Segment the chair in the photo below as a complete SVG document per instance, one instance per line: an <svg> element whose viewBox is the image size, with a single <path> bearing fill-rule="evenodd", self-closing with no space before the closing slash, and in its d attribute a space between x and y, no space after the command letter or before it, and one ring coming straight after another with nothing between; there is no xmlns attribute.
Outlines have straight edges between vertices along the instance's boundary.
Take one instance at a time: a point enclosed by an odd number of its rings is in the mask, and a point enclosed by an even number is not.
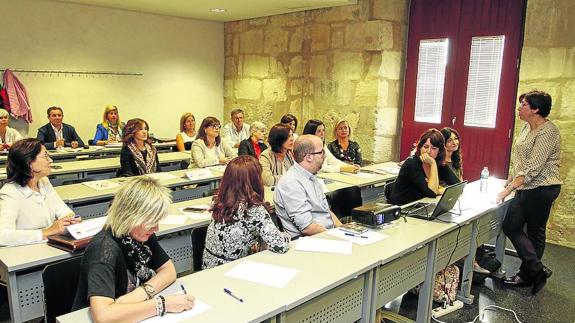
<svg viewBox="0 0 575 323"><path fill-rule="evenodd" d="M395 181L391 181L386 184L384 188L384 195L387 203L388 200L389 201L390 198L395 184Z"/></svg>
<svg viewBox="0 0 575 323"><path fill-rule="evenodd" d="M203 254L205 246L205 242L207 233L207 227L199 227L193 229L191 233L192 243L192 258L193 272L197 272L202 270L202 262Z"/></svg>
<svg viewBox="0 0 575 323"><path fill-rule="evenodd" d="M88 141L88 145L91 146L95 145L94 140L93 139L89 139Z"/></svg>
<svg viewBox="0 0 575 323"><path fill-rule="evenodd" d="M45 267L42 273L42 279L44 287L44 301L45 321L48 323L56 322L56 317L70 312L74 301L80 273L81 256L77 256Z"/></svg>

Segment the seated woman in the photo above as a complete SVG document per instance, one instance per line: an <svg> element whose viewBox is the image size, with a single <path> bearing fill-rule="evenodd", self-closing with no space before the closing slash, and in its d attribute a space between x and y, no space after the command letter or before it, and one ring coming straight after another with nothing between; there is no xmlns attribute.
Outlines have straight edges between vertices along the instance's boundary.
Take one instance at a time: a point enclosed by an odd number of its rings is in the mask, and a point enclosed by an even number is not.
<svg viewBox="0 0 575 323"><path fill-rule="evenodd" d="M107 105L105 109L103 116L103 122L97 125L96 133L93 140L93 144L102 146L111 143L122 142L122 132L125 126L120 120L117 107L114 105Z"/></svg>
<svg viewBox="0 0 575 323"><path fill-rule="evenodd" d="M180 133L176 137L176 147L178 151L190 150L192 143L195 139L196 134L195 125L195 118L193 114L186 112L181 116L180 121Z"/></svg>
<svg viewBox="0 0 575 323"><path fill-rule="evenodd" d="M265 186L275 186L281 177L295 162L293 152L294 139L292 130L290 126L283 124L276 124L271 129L268 136L268 142L270 147L261 153L259 160L262 167L263 173L262 171L263 182Z"/></svg>
<svg viewBox="0 0 575 323"><path fill-rule="evenodd" d="M205 249L203 255L203 269L215 267L230 262L248 255L252 246L257 243L260 237L266 244L268 249L273 252L284 253L288 251L290 238L287 234L280 232L271 219L264 205L264 188L261 175L262 171L261 166L253 156L240 156L233 159L226 168L220 186L218 194L214 198L212 220L207 230Z"/></svg>
<svg viewBox="0 0 575 323"><path fill-rule="evenodd" d="M167 216L171 202L169 190L160 185L157 180L147 177L136 177L128 180L117 193L108 211L106 222L103 229L93 237L82 258L77 290L72 311L89 306L93 320L97 322L140 321L155 316L161 316L168 312L180 312L191 309L194 305L194 297L186 293L166 296L155 296L176 280L175 265L160 245L155 234L158 230L158 223Z"/></svg>
<svg viewBox="0 0 575 323"><path fill-rule="evenodd" d="M446 151L444 163L448 166L461 181L463 180L463 167L462 154L460 148L460 136L458 132L452 128L446 127L440 130L445 140L445 151Z"/></svg>
<svg viewBox="0 0 575 323"><path fill-rule="evenodd" d="M120 155L120 161L121 167L117 172L117 177L126 176L132 176L148 174L161 171L159 164L158 155L154 146L152 145L148 135L149 128L147 122L141 119L137 118L128 121L124 129L123 144Z"/></svg>
<svg viewBox="0 0 575 323"><path fill-rule="evenodd" d="M332 154L338 159L347 163L361 166L362 162L363 162L361 149L358 143L350 140L352 133L352 131L347 120L341 119L335 124L334 133L335 140L329 143L327 147Z"/></svg>
<svg viewBox="0 0 575 323"><path fill-rule="evenodd" d="M238 151L238 155L249 155L259 159L261 152L268 148L264 142L266 131L266 127L262 122L256 121L251 124L250 129L251 134L249 138L245 139L240 142Z"/></svg>
<svg viewBox="0 0 575 323"><path fill-rule="evenodd" d="M9 127L9 115L8 111L4 109L0 109L0 151L4 150L8 150L14 142L23 138L18 131L14 129Z"/></svg>
<svg viewBox="0 0 575 323"><path fill-rule="evenodd" d="M433 198L442 193L444 189L439 185L440 180L445 182L448 185L452 185L460 181L450 169L444 164L445 152L444 138L440 131L436 129L430 129L422 134L418 142L417 149L414 155L407 158L402 165L390 196L389 203L400 205L406 204L420 199L426 197L431 197Z"/></svg>
<svg viewBox="0 0 575 323"><path fill-rule="evenodd" d="M40 141L34 138L26 138L18 141L12 145L8 155L6 170L7 170L7 181L0 190L0 245L18 245L38 242L44 240L50 235L64 233L67 226L81 221L62 200L55 191L47 177L51 172L51 165L52 161L45 148Z"/></svg>
<svg viewBox="0 0 575 323"><path fill-rule="evenodd" d="M292 114L288 113L281 117L280 123L290 126L293 133L293 137L294 141L297 139L298 135L296 132L297 128L298 122L297 118Z"/></svg>
<svg viewBox="0 0 575 323"><path fill-rule="evenodd" d="M192 159L189 168L206 167L220 164L221 165L227 164L232 158L237 157L237 153L226 142L221 139L220 132L220 123L218 119L214 117L207 117L202 121L196 140L192 143L191 152Z"/></svg>
<svg viewBox="0 0 575 323"><path fill-rule="evenodd" d="M323 122L319 120L315 119L310 119L306 124L303 131L303 135L308 134L315 135L321 138L324 143L325 158L321 169L322 172L342 172L355 173L359 171L359 165L348 164L334 157L333 155L325 145L325 126Z"/></svg>

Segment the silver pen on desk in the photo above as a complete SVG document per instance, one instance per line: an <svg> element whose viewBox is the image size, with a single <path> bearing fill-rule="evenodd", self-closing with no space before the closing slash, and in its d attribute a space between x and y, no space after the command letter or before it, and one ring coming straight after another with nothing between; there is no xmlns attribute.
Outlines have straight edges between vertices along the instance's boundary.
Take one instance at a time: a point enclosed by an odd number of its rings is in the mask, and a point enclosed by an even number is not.
<svg viewBox="0 0 575 323"><path fill-rule="evenodd" d="M224 292L234 298L240 302L244 302L245 301L241 298L237 296L230 290L226 288L224 288Z"/></svg>

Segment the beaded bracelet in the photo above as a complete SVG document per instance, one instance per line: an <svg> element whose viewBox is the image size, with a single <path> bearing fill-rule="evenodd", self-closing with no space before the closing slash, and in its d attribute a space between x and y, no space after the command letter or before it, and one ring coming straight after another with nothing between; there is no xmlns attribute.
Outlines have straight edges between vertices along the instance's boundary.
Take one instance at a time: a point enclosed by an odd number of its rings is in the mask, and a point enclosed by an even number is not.
<svg viewBox="0 0 575 323"><path fill-rule="evenodd" d="M161 295L159 295L160 300L161 298L162 310L160 316L164 316L165 312L166 314L165 298Z"/></svg>
<svg viewBox="0 0 575 323"><path fill-rule="evenodd" d="M162 314L162 300L158 296L154 298L156 303L156 314L157 316L161 316Z"/></svg>

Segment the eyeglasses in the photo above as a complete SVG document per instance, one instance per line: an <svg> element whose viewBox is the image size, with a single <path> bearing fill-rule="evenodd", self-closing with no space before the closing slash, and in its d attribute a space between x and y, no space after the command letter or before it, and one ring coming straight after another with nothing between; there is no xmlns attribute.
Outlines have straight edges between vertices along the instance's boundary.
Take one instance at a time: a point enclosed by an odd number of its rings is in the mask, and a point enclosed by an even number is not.
<svg viewBox="0 0 575 323"><path fill-rule="evenodd" d="M219 125L209 125L211 126L207 126L213 128L214 130L218 130L222 127Z"/></svg>
<svg viewBox="0 0 575 323"><path fill-rule="evenodd" d="M47 160L52 160L51 156L47 153L46 153L42 155L38 155L37 158L43 158Z"/></svg>
<svg viewBox="0 0 575 323"><path fill-rule="evenodd" d="M320 150L322 151L307 153L310 155L316 155L321 154L323 157L325 154L325 149Z"/></svg>

